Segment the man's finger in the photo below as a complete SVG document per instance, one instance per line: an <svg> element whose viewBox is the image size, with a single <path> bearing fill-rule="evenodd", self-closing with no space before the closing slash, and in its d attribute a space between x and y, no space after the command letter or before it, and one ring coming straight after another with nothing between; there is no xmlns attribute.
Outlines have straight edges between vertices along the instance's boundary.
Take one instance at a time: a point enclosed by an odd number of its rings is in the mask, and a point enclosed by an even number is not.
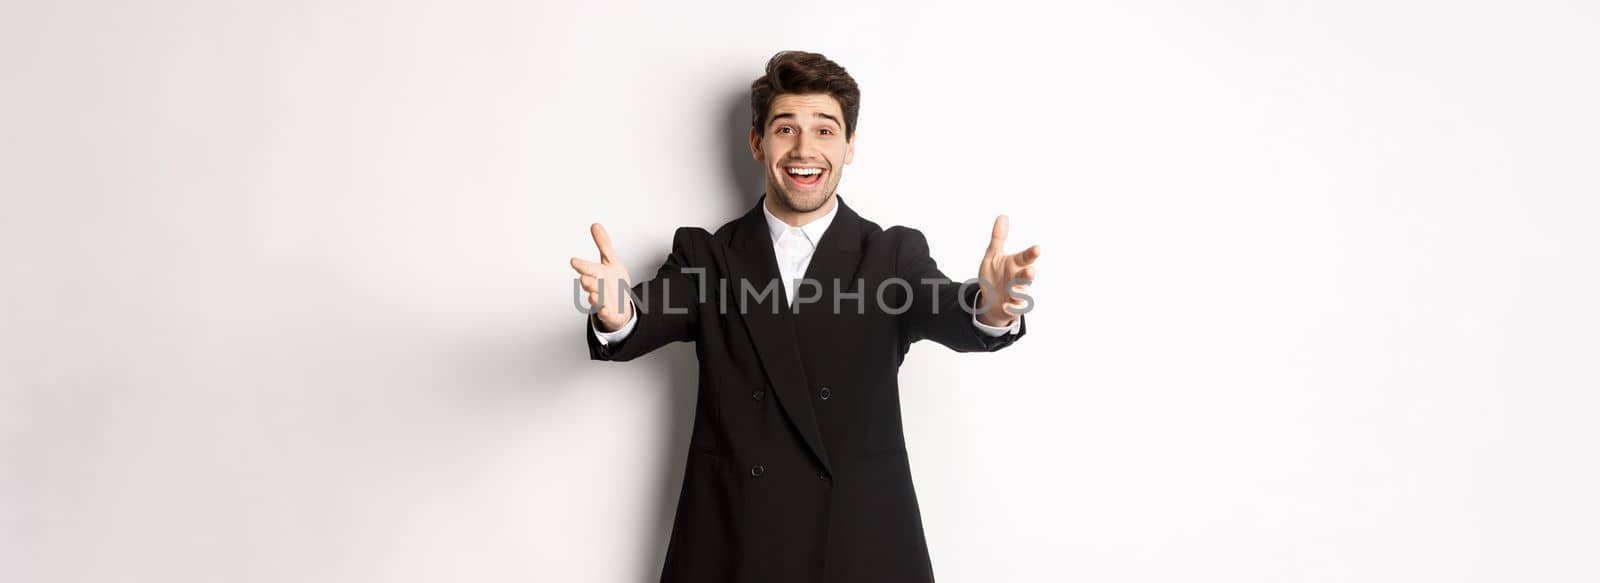
<svg viewBox="0 0 1600 583"><path fill-rule="evenodd" d="M1008 216L1002 214L997 217L992 228L991 239L985 255L993 256L1001 253L1003 249L1005 240L1008 234L1009 226Z"/></svg>
<svg viewBox="0 0 1600 583"><path fill-rule="evenodd" d="M602 225L598 223L591 224L591 233L599 251L601 256L602 263L608 263L612 261L615 256L611 241L606 231Z"/></svg>
<svg viewBox="0 0 1600 583"><path fill-rule="evenodd" d="M602 266L598 264L573 257L570 262L571 266L578 272L583 275L598 276L602 275L603 271Z"/></svg>
<svg viewBox="0 0 1600 583"><path fill-rule="evenodd" d="M1020 267L1029 266L1039 258L1041 252L1038 245L1033 245L1023 251L1011 256L1015 264Z"/></svg>

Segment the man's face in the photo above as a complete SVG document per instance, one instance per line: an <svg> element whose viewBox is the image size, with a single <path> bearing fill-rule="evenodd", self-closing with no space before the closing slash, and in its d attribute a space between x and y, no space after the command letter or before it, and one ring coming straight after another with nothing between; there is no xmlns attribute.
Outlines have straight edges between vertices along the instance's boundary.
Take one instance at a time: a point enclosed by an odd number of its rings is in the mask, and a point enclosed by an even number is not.
<svg viewBox="0 0 1600 583"><path fill-rule="evenodd" d="M852 162L854 143L845 137L843 112L837 100L827 94L784 94L775 98L770 105L764 133L759 135L754 127L750 131L750 141L754 158L763 163L766 171L767 191L776 202L795 212L809 212L821 209L834 194L844 166Z"/></svg>

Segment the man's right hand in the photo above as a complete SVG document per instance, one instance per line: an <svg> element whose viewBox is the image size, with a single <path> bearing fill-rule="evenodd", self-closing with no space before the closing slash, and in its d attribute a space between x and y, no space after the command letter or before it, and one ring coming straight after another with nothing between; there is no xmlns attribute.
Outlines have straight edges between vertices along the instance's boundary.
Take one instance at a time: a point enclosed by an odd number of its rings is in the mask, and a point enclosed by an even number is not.
<svg viewBox="0 0 1600 583"><path fill-rule="evenodd" d="M633 308L628 294L622 290L632 284L627 269L617 257L607 233L598 222L591 226L591 233L600 254L600 261L596 263L573 257L569 263L579 273L581 286L588 294L588 301L591 306L599 304L602 308L594 315L598 320L597 328L604 332L616 331L630 320ZM603 287L604 297L600 296Z"/></svg>

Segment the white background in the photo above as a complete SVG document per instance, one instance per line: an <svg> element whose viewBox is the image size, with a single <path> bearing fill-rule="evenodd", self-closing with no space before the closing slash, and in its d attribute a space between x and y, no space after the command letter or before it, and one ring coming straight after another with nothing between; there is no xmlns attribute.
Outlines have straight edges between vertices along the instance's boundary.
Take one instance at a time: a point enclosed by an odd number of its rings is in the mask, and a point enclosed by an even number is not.
<svg viewBox="0 0 1600 583"><path fill-rule="evenodd" d="M569 257L596 255L585 227L605 223L635 276L655 273L677 225L715 227L749 209L763 186L745 148L748 86L776 50L814 49L844 64L864 91L857 155L839 190L868 219L921 228L950 276L973 277L995 213L1013 217L1012 251L1037 242L1044 250L1028 337L998 354L961 355L918 343L902 369L905 426L930 547L940 581L1597 581L1600 537L1598 257L1600 8L1580 2L1191 2L1017 3L681 3L63 1L5 3L0 19L0 577L7 582L638 582L658 576L676 501L696 390L692 346L681 343L630 364L590 363L571 296Z"/></svg>

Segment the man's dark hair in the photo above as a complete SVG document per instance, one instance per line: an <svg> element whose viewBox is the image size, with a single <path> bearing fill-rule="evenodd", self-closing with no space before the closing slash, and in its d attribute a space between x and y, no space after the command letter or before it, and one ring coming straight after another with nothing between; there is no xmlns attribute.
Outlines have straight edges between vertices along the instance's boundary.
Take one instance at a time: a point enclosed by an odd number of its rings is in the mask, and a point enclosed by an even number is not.
<svg viewBox="0 0 1600 583"><path fill-rule="evenodd" d="M844 128L847 140L853 139L859 110L860 94L857 84L844 68L820 54L800 51L783 51L776 54L768 61L764 75L753 82L751 88L752 123L759 136L764 134L764 128L772 101L782 94L826 94L839 101L844 117Z"/></svg>

